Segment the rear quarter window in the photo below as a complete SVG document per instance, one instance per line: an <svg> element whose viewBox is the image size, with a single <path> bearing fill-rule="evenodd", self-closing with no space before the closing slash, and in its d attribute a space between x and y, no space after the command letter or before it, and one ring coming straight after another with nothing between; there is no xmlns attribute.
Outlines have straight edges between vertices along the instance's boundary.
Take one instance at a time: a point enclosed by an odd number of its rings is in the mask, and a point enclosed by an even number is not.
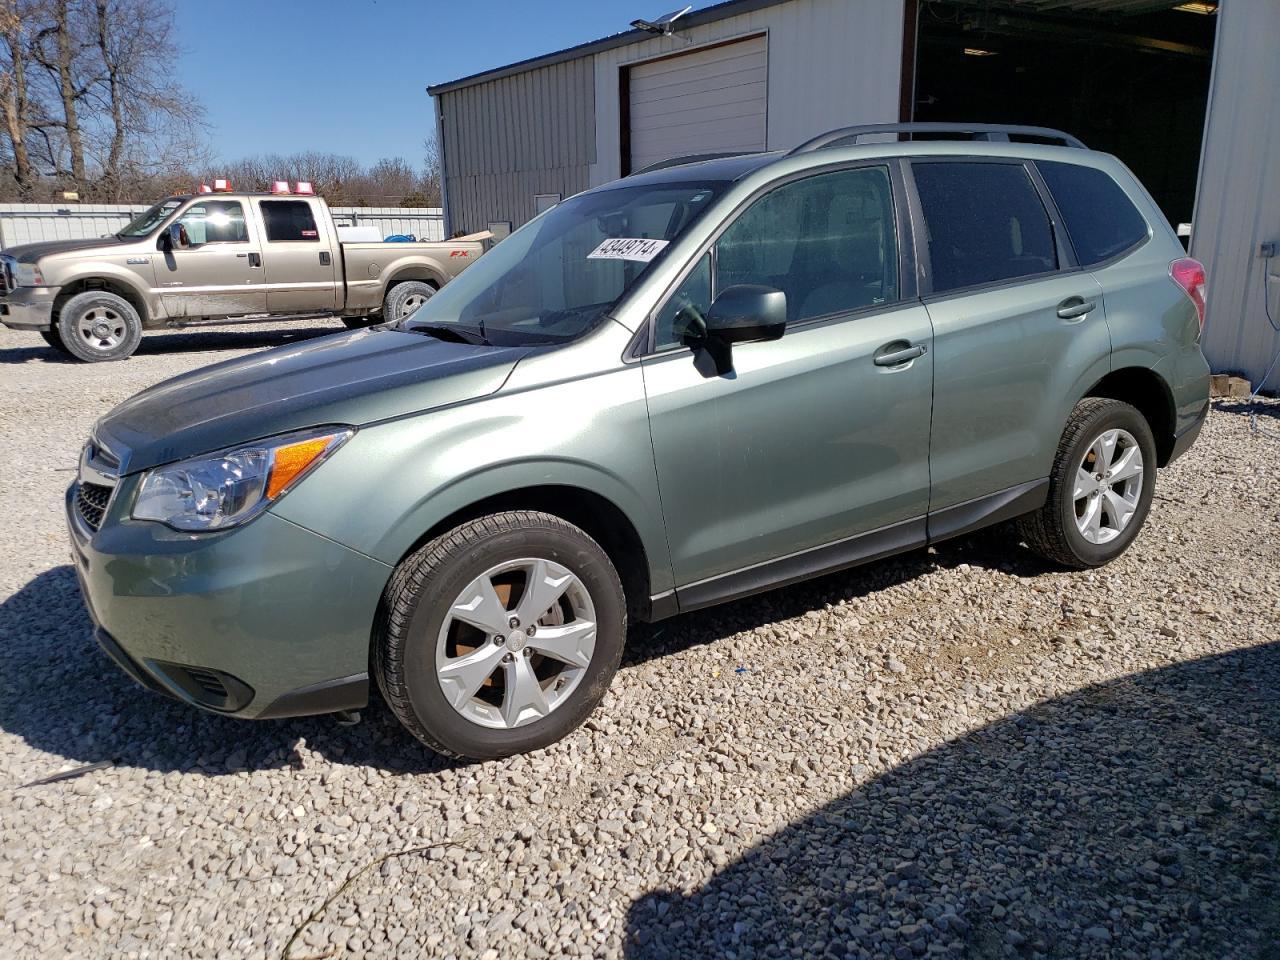
<svg viewBox="0 0 1280 960"><path fill-rule="evenodd" d="M1104 171L1071 163L1038 161L1037 166L1063 218L1066 229L1081 265L1088 267L1105 261L1137 245L1149 236L1149 227L1145 219L1119 185Z"/></svg>

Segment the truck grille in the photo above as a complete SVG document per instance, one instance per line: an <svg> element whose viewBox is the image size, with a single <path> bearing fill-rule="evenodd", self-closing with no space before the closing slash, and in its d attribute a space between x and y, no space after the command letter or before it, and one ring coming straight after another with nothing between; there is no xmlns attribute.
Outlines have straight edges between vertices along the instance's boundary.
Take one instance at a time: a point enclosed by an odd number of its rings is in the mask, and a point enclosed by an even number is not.
<svg viewBox="0 0 1280 960"><path fill-rule="evenodd" d="M75 508L80 517L90 529L96 532L101 525L113 488L87 482L81 482L78 487L75 498Z"/></svg>

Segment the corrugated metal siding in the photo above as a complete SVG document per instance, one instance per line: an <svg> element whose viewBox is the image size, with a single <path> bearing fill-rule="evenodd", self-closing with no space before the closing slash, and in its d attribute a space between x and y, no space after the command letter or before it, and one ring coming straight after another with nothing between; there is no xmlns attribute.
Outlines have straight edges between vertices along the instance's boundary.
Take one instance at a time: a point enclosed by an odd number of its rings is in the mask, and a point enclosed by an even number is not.
<svg viewBox="0 0 1280 960"><path fill-rule="evenodd" d="M1280 62L1276 46L1280 35L1280 4L1273 0L1229 0L1220 7L1213 76L1206 125L1191 252L1207 266L1208 293L1204 351L1215 371L1239 371L1256 384L1280 346L1280 333L1267 321L1265 299L1269 296L1272 319L1280 325L1280 258L1267 261L1257 255L1262 241L1280 241ZM1266 382L1267 389L1280 389L1280 371L1273 371Z"/></svg>
<svg viewBox="0 0 1280 960"><path fill-rule="evenodd" d="M588 187L588 169L595 160L595 87L592 62L589 58L565 62L447 92L440 97L440 120L451 231L478 231L491 221L511 220L515 227L534 216L534 195L558 192L567 197Z"/></svg>
<svg viewBox="0 0 1280 960"><path fill-rule="evenodd" d="M92 238L113 233L119 230L135 217L148 209L150 205L108 204L65 204L0 204L0 249L35 242L66 239Z"/></svg>
<svg viewBox="0 0 1280 960"><path fill-rule="evenodd" d="M535 193L561 193L564 197L621 176L619 67L731 38L767 33L767 148L785 148L832 127L863 122L892 122L898 119L904 0L793 0L682 30L670 37L655 36L578 58L443 92L438 98L450 230L480 230L490 221L510 220L515 227L533 217Z"/></svg>
<svg viewBox="0 0 1280 960"><path fill-rule="evenodd" d="M0 249L48 240L93 238L117 232L151 206L146 204L95 205L91 204L0 204ZM422 240L444 240L443 210L435 208L330 207L335 223L346 226L356 223L378 227L384 237L396 234L412 234Z"/></svg>
<svg viewBox="0 0 1280 960"><path fill-rule="evenodd" d="M795 0L694 27L670 37L656 37L595 54L597 162L591 167L591 186L605 183L620 176L619 67L679 52L701 45L762 32L766 33L768 81L767 149L789 148L832 127L858 123L894 122L898 119L903 30L903 0Z"/></svg>
<svg viewBox="0 0 1280 960"><path fill-rule="evenodd" d="M758 36L636 66L629 71L631 170L638 170L658 161L697 153L759 151L765 149L767 120L767 76L766 37Z"/></svg>

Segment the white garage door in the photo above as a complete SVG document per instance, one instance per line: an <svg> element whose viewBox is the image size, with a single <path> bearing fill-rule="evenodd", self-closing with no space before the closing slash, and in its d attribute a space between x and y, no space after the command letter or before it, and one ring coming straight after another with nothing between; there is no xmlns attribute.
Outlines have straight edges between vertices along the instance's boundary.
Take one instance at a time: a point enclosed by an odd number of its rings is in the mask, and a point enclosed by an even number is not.
<svg viewBox="0 0 1280 960"><path fill-rule="evenodd" d="M765 149L767 87L766 38L761 36L631 67L629 81L631 172L637 171L650 164L674 157L715 152L756 151Z"/></svg>

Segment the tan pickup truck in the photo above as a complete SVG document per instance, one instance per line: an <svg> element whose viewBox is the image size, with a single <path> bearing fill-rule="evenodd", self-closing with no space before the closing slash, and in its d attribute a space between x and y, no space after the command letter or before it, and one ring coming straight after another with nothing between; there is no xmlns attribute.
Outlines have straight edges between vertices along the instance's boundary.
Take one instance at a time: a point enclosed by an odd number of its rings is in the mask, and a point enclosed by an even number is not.
<svg viewBox="0 0 1280 960"><path fill-rule="evenodd" d="M89 240L64 240L12 247L0 257L0 322L9 328L39 331L50 344L83 361L122 360L135 352L144 329L208 322L340 316L349 326L406 316L484 252L482 235L441 242L344 242L324 200L316 196L225 192L171 197L159 202L115 235Z"/></svg>

